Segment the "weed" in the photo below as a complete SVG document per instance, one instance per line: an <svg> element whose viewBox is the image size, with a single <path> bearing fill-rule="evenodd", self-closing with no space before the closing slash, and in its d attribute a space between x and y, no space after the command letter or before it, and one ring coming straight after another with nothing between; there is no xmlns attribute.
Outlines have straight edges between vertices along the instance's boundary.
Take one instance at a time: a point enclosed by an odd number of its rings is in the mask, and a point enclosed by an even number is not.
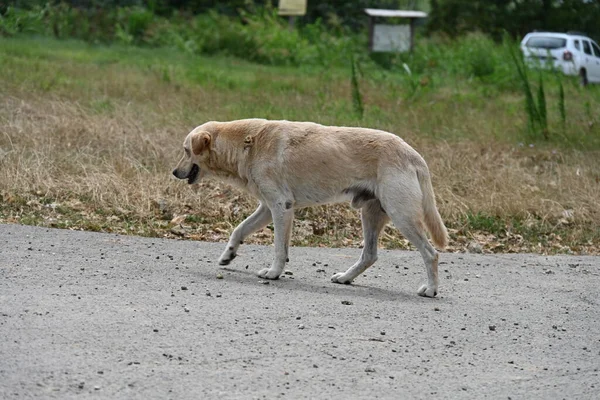
<svg viewBox="0 0 600 400"><path fill-rule="evenodd" d="M357 73L357 69L358 67L354 55L351 55L350 61L351 65L351 78L352 98L352 102L354 111L359 118L362 119L364 112L363 103L358 82Z"/></svg>
<svg viewBox="0 0 600 400"><path fill-rule="evenodd" d="M566 128L566 122L567 116L566 118L565 97L564 90L561 79L559 77L558 79L559 92L558 105L558 110L560 117L563 134Z"/></svg>
<svg viewBox="0 0 600 400"><path fill-rule="evenodd" d="M112 103L111 99L107 98L103 98L105 99L94 99L91 104L91 109L98 113L109 113L113 112L115 108L113 103Z"/></svg>
<svg viewBox="0 0 600 400"><path fill-rule="evenodd" d="M504 222L496 217L485 214L480 212L475 214L468 212L464 217L468 229L479 230L489 232L495 234L501 234L505 232L506 228Z"/></svg>
<svg viewBox="0 0 600 400"><path fill-rule="evenodd" d="M413 76L413 74L409 66L405 63L403 63L403 67L406 73L407 78L405 80L408 86L408 91L407 98L410 98L416 95L420 87L420 85L419 80L417 76Z"/></svg>
<svg viewBox="0 0 600 400"><path fill-rule="evenodd" d="M539 129L545 140L549 140L548 124L547 115L546 98L544 89L544 85L541 73L539 76L538 88L537 105L536 109L537 111L537 121L539 125Z"/></svg>
<svg viewBox="0 0 600 400"><path fill-rule="evenodd" d="M185 221L188 223L201 224L205 223L205 219L201 216L195 215L188 215L187 217L186 215Z"/></svg>
<svg viewBox="0 0 600 400"><path fill-rule="evenodd" d="M528 75L528 69L521 56L516 54L516 52L512 46L509 46L509 52L516 68L520 79L522 91L525 97L526 106L526 110L528 121L529 132L534 135L541 134L545 141L549 139L547 115L546 100L544 88L544 82L540 72L538 81L537 104L534 98Z"/></svg>

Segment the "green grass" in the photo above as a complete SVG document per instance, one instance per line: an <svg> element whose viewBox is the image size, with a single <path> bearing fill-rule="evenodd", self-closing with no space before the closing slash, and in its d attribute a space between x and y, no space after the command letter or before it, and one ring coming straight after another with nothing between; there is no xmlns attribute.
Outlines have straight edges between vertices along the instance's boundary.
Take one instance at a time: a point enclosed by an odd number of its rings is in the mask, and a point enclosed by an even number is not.
<svg viewBox="0 0 600 400"><path fill-rule="evenodd" d="M169 179L169 172L179 156L181 142L188 130L208 120L227 120L251 117L313 121L330 125L373 127L395 132L417 148L429 163L442 216L453 232L453 246L458 249L481 235L493 235L504 247L488 247L500 252L510 248L538 251L538 242L555 253L567 251L556 243L577 251L599 247L599 181L600 117L594 110L600 109L600 86L580 87L575 78L532 72L531 93L543 93L548 138L531 134L525 100L516 69L504 46L494 44L484 37L473 36L446 42L436 39L419 40L414 55L390 55L379 61L357 51L354 75L351 61L326 64L280 65L258 64L224 54L200 55L172 48L145 48L123 45L101 45L69 40L17 36L0 40L0 103L0 216L0 220L79 229L111 231L152 236L169 235L169 215L184 215L191 239L224 240L228 231L251 212L256 202L225 186L203 187L198 194ZM298 212L298 221L318 224L295 239L296 245L357 245L360 241L360 225L355 212L341 206ZM381 240L388 248L406 248L406 242L395 232ZM573 210L574 219L560 222L563 210ZM159 201L168 203L168 214L152 205ZM486 46L491 46L490 60L484 57ZM69 204L80 201L82 210ZM256 240L269 242L269 234Z"/></svg>
<svg viewBox="0 0 600 400"><path fill-rule="evenodd" d="M514 100L519 96L519 86L507 86L506 77L518 77L504 61L499 67L476 66L482 50L475 51L474 59L463 61L461 54L469 52L454 43L455 59L426 41L415 57L394 56L394 68L384 69L364 58L360 62L362 75L352 77L351 58L346 65L334 68L311 65L300 67L264 66L225 56L202 57L167 48L148 49L119 45L106 46L89 45L73 40L59 41L42 38L14 38L0 42L1 64L4 75L0 85L15 84L46 92L95 95L89 106L98 112L109 112L117 106L114 100L126 100L131 93L100 93L102 88L94 86L89 77L105 73L110 75L125 70L132 73L140 86L151 80L175 88L199 87L205 90L254 95L263 93L271 95L313 97L318 107L298 107L287 102L269 106L263 103L247 102L229 106L234 114L255 115L259 113L272 118L313 120L321 114L337 114L340 120L380 125L394 107L401 116L410 115L409 109L431 108L431 117L420 121L417 131L440 139L455 140L483 134L461 124L465 111L488 119L490 113L497 113L512 119L488 127L489 133L497 139L513 142L538 141L523 121L529 115L522 101ZM580 88L574 79L561 78L560 82L549 73L543 73L539 81L546 83L544 98L548 98L547 133L549 142L584 148L600 148L599 119L591 110L600 107L600 90L595 86L585 89ZM500 58L502 46L496 46L491 53L493 59ZM482 46L481 39L472 39L462 45ZM349 93L339 93L349 87L353 90ZM154 101L156 96L149 96L148 101ZM406 73L405 62L411 72ZM361 93L355 91L360 85Z"/></svg>

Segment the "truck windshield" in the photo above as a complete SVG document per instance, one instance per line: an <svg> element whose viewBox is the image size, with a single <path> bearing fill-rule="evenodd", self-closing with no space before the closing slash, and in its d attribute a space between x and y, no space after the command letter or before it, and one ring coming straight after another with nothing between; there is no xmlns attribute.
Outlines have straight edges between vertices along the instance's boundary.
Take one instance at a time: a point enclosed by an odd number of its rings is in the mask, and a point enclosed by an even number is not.
<svg viewBox="0 0 600 400"><path fill-rule="evenodd" d="M566 46L566 38L546 37L538 36L536 37L532 37L527 41L526 46L532 48L553 49L557 49L562 48Z"/></svg>

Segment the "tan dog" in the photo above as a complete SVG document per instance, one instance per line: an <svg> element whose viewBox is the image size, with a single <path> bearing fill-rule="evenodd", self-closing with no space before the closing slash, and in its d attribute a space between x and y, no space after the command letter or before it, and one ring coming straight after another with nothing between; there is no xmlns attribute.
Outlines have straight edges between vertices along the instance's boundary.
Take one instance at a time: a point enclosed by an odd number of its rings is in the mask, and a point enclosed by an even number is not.
<svg viewBox="0 0 600 400"><path fill-rule="evenodd" d="M224 180L244 189L256 197L260 203L256 211L240 224L233 232L219 263L226 266L235 257L238 247L247 236L273 222L275 255L272 266L257 272L260 278L277 279L281 274L288 259L288 250L293 223L294 209L349 200L352 206L361 209L364 239L364 246L360 259L346 271L334 274L331 280L337 283L349 283L376 262L379 233L390 219L401 232L420 252L425 262L428 280L418 291L419 296L435 297L438 290L438 254L428 241L425 230L429 231L433 242L442 249L448 244L447 232L437 208L427 165L422 157L411 147L396 135L383 131L360 128L323 126L315 123L248 119L228 122L208 122L192 130L184 141L185 154L173 172L178 179L187 179L189 184L196 183L206 176Z"/></svg>

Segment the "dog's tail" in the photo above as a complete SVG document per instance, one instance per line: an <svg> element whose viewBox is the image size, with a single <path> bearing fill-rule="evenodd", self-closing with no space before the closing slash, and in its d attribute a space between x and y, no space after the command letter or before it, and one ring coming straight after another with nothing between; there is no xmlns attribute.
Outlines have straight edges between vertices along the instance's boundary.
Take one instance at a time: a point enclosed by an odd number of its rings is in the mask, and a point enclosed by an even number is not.
<svg viewBox="0 0 600 400"><path fill-rule="evenodd" d="M446 247L448 243L448 235L447 230L443 222L436 205L435 197L429 171L426 169L417 169L417 175L421 189L424 215L424 219L425 225L431 236L432 241L438 248L442 249Z"/></svg>

